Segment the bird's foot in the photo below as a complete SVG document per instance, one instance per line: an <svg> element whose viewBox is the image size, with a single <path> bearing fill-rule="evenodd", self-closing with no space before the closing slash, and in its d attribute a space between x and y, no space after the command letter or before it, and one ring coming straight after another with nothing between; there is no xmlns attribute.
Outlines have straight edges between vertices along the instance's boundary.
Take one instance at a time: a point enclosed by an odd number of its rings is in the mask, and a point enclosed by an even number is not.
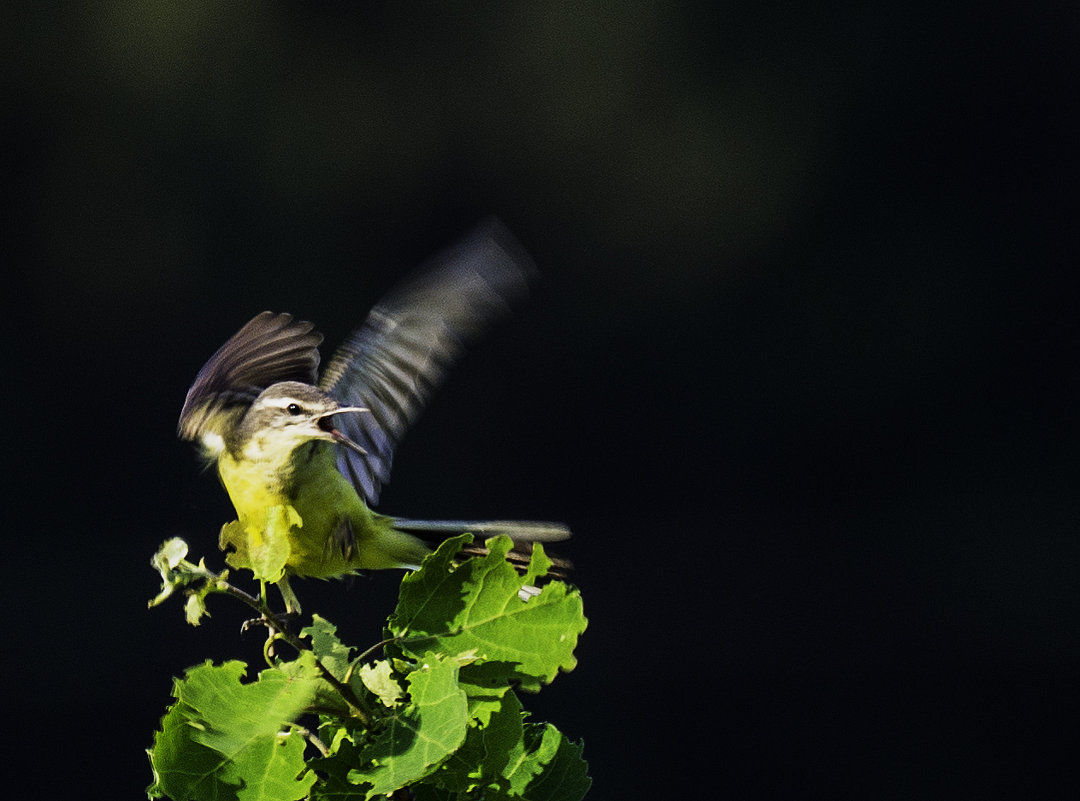
<svg viewBox="0 0 1080 801"><path fill-rule="evenodd" d="M285 613L274 614L269 617L265 615L244 621L241 626L241 635L246 634L249 630L257 628L264 627L268 629L272 636L275 632L287 630L290 623L299 619L299 613L293 612L283 612Z"/></svg>

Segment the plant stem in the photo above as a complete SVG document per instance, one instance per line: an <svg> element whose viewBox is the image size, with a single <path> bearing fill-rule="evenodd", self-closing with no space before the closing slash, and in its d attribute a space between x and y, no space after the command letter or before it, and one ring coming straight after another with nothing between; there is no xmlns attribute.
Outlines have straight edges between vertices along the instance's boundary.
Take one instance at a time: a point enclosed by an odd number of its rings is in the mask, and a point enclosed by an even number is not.
<svg viewBox="0 0 1080 801"><path fill-rule="evenodd" d="M395 641L398 638L394 637L385 639L371 646L358 656L352 660L346 673L345 681L349 681L357 666L378 650L390 643Z"/></svg>
<svg viewBox="0 0 1080 801"><path fill-rule="evenodd" d="M274 631L278 637L290 645L298 652L310 649L282 623L282 619L271 611L265 601L247 593L223 579L215 577L214 581L217 589L238 599L259 613L261 622ZM356 695L350 686L338 679L316 656L315 663L324 679L340 693L352 712L365 726L370 725L371 711L360 697Z"/></svg>
<svg viewBox="0 0 1080 801"><path fill-rule="evenodd" d="M323 757L328 757L332 754L329 749L315 733L308 729L297 724L290 724L292 729L304 737L317 748Z"/></svg>

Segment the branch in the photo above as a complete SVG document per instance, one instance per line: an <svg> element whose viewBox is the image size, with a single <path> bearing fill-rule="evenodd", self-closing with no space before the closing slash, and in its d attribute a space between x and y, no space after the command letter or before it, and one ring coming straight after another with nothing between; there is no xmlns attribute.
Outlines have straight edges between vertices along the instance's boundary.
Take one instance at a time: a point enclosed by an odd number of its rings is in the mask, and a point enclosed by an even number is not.
<svg viewBox="0 0 1080 801"><path fill-rule="evenodd" d="M298 652L310 650L285 624L283 616L276 615L269 607L264 598L252 595L227 582L227 570L219 574L208 569L202 561L196 565L185 559L188 548L184 540L172 539L163 544L152 560L152 564L162 576L164 586L158 596L149 602L150 607L158 605L180 588L184 588L200 610L193 620L189 607L189 622L197 623L198 617L205 613L203 600L210 592L221 592L236 598L250 607L259 615L258 623L265 625L273 632L272 639L282 639ZM316 657L315 663L323 678L339 692L353 714L365 726L370 725L372 710L348 685L340 680ZM203 581L202 588L190 589L190 585Z"/></svg>

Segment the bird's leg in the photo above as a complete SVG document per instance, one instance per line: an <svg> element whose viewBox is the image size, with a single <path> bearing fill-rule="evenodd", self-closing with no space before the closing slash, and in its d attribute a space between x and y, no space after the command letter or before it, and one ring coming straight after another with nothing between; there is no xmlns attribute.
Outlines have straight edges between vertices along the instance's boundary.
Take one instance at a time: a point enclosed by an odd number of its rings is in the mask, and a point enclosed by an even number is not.
<svg viewBox="0 0 1080 801"><path fill-rule="evenodd" d="M264 651L269 663L273 652L273 642L277 636L277 631L285 628L290 621L299 617L300 609L300 604L288 581L287 576L283 576L277 583L286 606L286 612L279 614L273 614L267 611L263 613L263 617L245 621L242 627L242 632L257 626L267 626L269 637ZM263 610L268 610L266 582L260 579L260 599Z"/></svg>
<svg viewBox="0 0 1080 801"><path fill-rule="evenodd" d="M281 576L277 584L285 603L286 609L285 617L289 618L298 617L301 611L299 600L292 590L288 580L288 574Z"/></svg>

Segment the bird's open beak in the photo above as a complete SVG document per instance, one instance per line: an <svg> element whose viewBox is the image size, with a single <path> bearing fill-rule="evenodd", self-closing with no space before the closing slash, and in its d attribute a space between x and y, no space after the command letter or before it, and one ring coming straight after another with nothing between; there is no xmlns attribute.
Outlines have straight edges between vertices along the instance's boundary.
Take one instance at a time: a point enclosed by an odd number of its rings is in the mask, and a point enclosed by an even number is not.
<svg viewBox="0 0 1080 801"><path fill-rule="evenodd" d="M362 455L367 455L367 451L358 444L344 434L336 427L332 425L331 420L335 415L343 413L366 413L371 411L364 407L340 407L324 414L318 419L318 424L320 428L327 432L334 441L344 445L356 451Z"/></svg>

